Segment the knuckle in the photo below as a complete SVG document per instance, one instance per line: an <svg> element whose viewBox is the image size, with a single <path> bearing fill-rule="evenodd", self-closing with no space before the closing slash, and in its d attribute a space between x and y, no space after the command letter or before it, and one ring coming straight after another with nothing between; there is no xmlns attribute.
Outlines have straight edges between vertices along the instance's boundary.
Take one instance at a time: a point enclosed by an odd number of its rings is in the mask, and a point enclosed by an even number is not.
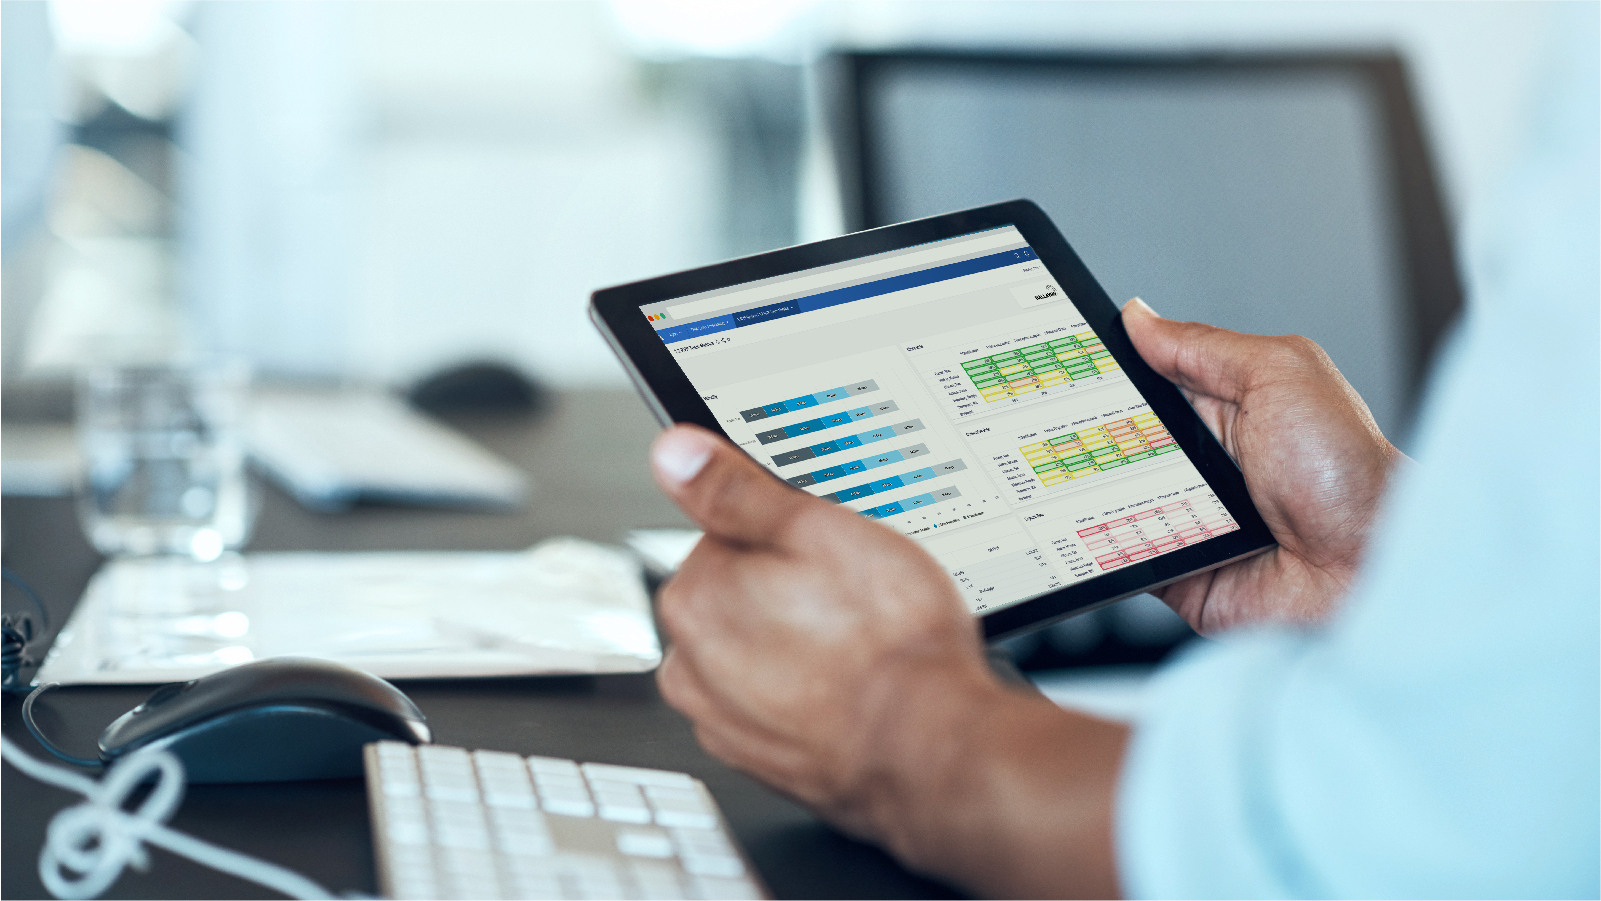
<svg viewBox="0 0 1601 901"><path fill-rule="evenodd" d="M1286 335L1276 338L1278 352L1287 360L1304 367L1318 366L1326 359L1326 354L1316 342L1302 335Z"/></svg>
<svg viewBox="0 0 1601 901"><path fill-rule="evenodd" d="M693 637L695 620L691 598L691 593L678 579L674 579L661 589L658 596L657 613L659 620L675 644L689 644Z"/></svg>
<svg viewBox="0 0 1601 901"><path fill-rule="evenodd" d="M657 670L656 679L659 692L665 701L676 709L682 710L686 702L687 687L682 659L673 653L669 653Z"/></svg>

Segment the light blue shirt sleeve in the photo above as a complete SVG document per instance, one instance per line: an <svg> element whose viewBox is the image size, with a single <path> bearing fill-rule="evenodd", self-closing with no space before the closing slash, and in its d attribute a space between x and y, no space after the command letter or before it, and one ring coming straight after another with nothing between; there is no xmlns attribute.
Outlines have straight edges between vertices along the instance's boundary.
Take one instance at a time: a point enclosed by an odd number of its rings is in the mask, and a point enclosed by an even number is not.
<svg viewBox="0 0 1601 901"><path fill-rule="evenodd" d="M1400 473L1360 582L1338 619L1319 632L1259 631L1230 636L1186 656L1155 678L1121 777L1116 836L1125 892L1149 897L1596 897L1601 889L1601 523L1598 516L1601 391L1601 258L1596 7L1587 3L1577 23L1584 47L1567 57L1566 96L1538 125L1537 151L1514 181L1497 224L1500 241L1474 259L1473 303L1436 376L1420 425L1417 460Z"/></svg>

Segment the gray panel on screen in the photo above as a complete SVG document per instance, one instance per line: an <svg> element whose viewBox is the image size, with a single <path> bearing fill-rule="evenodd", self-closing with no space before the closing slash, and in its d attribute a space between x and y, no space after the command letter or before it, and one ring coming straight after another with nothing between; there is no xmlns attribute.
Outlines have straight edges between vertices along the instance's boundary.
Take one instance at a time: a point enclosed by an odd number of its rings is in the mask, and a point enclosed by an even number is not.
<svg viewBox="0 0 1601 901"><path fill-rule="evenodd" d="M1045 69L931 68L892 66L864 91L864 115L871 119L875 219L900 221L1017 197L1033 199L1050 215L1115 301L1139 294L1169 318L1193 319L1259 334L1304 334L1322 345L1364 398L1387 435L1401 434L1408 387L1406 295L1399 228L1384 143L1381 101L1371 84L1355 73L1331 69L1271 72L1062 71Z"/></svg>

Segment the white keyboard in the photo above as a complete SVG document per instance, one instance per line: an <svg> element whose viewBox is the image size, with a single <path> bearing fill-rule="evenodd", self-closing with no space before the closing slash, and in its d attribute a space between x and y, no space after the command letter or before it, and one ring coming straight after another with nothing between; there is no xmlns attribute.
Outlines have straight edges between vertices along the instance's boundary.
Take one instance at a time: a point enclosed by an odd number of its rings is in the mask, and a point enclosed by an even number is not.
<svg viewBox="0 0 1601 901"><path fill-rule="evenodd" d="M365 766L381 892L397 899L592 898L621 899L746 899L767 897L749 863L731 837L712 797L700 781L681 773L440 746L379 742L365 747Z"/></svg>
<svg viewBox="0 0 1601 901"><path fill-rule="evenodd" d="M363 498L404 503L482 504L507 507L520 506L528 492L528 479L522 472L448 426L414 411L398 398L380 391L314 391L265 390L255 393L246 435L251 453L263 467L301 502L315 509L340 510Z"/></svg>

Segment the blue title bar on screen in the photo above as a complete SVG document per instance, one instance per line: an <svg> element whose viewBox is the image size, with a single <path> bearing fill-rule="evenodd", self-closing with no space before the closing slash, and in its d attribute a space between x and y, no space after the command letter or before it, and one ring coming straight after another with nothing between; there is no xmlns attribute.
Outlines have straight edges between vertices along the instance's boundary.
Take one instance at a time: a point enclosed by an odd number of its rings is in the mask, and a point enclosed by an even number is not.
<svg viewBox="0 0 1601 901"><path fill-rule="evenodd" d="M846 287L658 330L657 334L667 344L678 343L704 335L750 325L897 292L1036 259L1036 255L1030 247L1024 247Z"/></svg>

